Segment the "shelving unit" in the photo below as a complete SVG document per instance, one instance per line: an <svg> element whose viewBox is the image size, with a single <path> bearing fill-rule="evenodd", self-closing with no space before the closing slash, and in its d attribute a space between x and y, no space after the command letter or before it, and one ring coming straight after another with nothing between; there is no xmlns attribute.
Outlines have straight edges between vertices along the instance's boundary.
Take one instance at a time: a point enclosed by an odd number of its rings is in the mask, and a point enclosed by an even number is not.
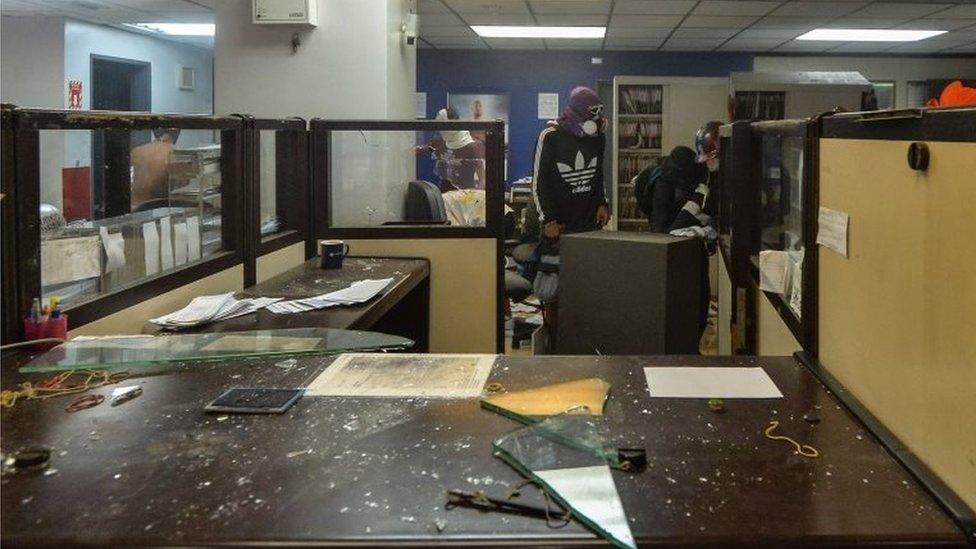
<svg viewBox="0 0 976 549"><path fill-rule="evenodd" d="M612 129L611 142L612 192L608 193L612 203L612 217L609 229L616 230L642 232L649 230L649 221L637 206L632 179L649 164L679 145L693 146L694 131L709 120L725 120L729 80L722 78L677 77L669 78L618 76L613 79Z"/></svg>

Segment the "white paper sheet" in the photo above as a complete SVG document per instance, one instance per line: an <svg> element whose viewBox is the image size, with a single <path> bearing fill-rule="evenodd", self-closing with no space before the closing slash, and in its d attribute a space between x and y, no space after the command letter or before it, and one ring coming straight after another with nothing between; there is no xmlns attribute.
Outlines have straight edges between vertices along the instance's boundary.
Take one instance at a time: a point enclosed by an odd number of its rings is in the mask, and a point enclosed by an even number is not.
<svg viewBox="0 0 976 549"><path fill-rule="evenodd" d="M172 237L171 218L168 216L159 220L160 236L161 269L164 271L172 269L174 265L174 258L172 242Z"/></svg>
<svg viewBox="0 0 976 549"><path fill-rule="evenodd" d="M305 396L401 397L436 398L474 398L480 396L495 359L495 355L429 354L362 354L353 353L341 355L323 372L310 383Z"/></svg>
<svg viewBox="0 0 976 549"><path fill-rule="evenodd" d="M187 226L185 222L181 223L177 223L173 225L173 231L174 237L173 241L174 247L174 264L178 266L183 265L187 262L188 245L187 234Z"/></svg>
<svg viewBox="0 0 976 549"><path fill-rule="evenodd" d="M574 510L575 514L583 516L611 537L627 547L636 547L623 506L613 480L609 467L605 465L536 471L534 473Z"/></svg>
<svg viewBox="0 0 976 549"><path fill-rule="evenodd" d="M281 302L268 306L270 312L278 314L286 314L303 312L337 306L364 303L379 295L393 280L392 278L374 280L370 279L354 282L347 288L313 297Z"/></svg>
<svg viewBox="0 0 976 549"><path fill-rule="evenodd" d="M192 262L200 259L201 253L200 238L201 240L199 217L194 216L186 218L187 229L188 261Z"/></svg>
<svg viewBox="0 0 976 549"><path fill-rule="evenodd" d="M651 397L686 398L782 398L782 394L763 369L758 367L645 367L644 371Z"/></svg>
<svg viewBox="0 0 976 549"><path fill-rule="evenodd" d="M548 120L556 119L559 115L559 97L558 93L538 93L538 118Z"/></svg>
<svg viewBox="0 0 976 549"><path fill-rule="evenodd" d="M838 211L820 206L818 216L818 228L816 241L817 243L842 255L848 258L848 237L849 215L845 212Z"/></svg>
<svg viewBox="0 0 976 549"><path fill-rule="evenodd" d="M231 293L220 294L195 297L186 307L173 312L150 320L150 322L165 328L176 329L191 327L236 317L252 313L282 299L262 297L236 300Z"/></svg>
<svg viewBox="0 0 976 549"><path fill-rule="evenodd" d="M778 294L785 294L787 290L787 282L789 270L789 260L787 252L772 250L762 250L759 255L760 289Z"/></svg>
<svg viewBox="0 0 976 549"><path fill-rule="evenodd" d="M156 222L147 222L142 225L142 229L144 248L144 258L145 272L146 276L150 276L159 272L159 236L157 230Z"/></svg>
<svg viewBox="0 0 976 549"><path fill-rule="evenodd" d="M107 227L99 227L101 241L107 258L104 268L104 272L108 273L116 270L126 265L124 240L123 233L109 234Z"/></svg>
<svg viewBox="0 0 976 549"><path fill-rule="evenodd" d="M42 286L82 280L98 277L102 274L101 267L100 237L90 236L59 239L41 240L41 280Z"/></svg>

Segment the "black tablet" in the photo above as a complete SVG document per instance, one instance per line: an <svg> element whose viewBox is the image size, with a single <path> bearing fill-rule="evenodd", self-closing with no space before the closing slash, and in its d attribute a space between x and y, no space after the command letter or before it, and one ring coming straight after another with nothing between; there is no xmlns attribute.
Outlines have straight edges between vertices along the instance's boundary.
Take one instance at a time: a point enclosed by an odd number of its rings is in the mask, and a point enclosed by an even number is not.
<svg viewBox="0 0 976 549"><path fill-rule="evenodd" d="M304 389L278 388L231 388L205 407L206 412L239 413L280 414L289 409L303 395Z"/></svg>

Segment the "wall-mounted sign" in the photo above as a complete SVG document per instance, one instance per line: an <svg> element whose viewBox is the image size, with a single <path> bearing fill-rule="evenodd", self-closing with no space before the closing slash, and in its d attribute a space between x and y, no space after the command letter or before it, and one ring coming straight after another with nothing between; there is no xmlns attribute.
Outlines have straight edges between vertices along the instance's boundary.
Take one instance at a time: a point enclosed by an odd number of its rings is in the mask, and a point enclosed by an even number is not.
<svg viewBox="0 0 976 549"><path fill-rule="evenodd" d="M70 80L68 83L68 108L74 110L80 110L82 103L82 82L79 80Z"/></svg>

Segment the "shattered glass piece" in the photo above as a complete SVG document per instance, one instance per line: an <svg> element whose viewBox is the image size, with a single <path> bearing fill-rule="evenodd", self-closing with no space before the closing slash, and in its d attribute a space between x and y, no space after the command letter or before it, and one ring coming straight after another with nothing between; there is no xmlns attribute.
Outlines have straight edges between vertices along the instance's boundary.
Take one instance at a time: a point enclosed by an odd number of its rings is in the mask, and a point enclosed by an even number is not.
<svg viewBox="0 0 976 549"><path fill-rule="evenodd" d="M320 328L292 329L213 333L77 338L56 346L19 369L21 373L58 371L88 368L126 368L172 362L210 361L257 357L336 354L348 351L405 350L413 346L414 342L406 338L373 332Z"/></svg>
<svg viewBox="0 0 976 549"><path fill-rule="evenodd" d="M530 423L536 418L561 414L571 408L584 405L591 415L602 416L604 404L609 394L610 384L598 378L587 378L524 390L490 395L481 399L482 407L525 423Z"/></svg>
<svg viewBox="0 0 976 549"><path fill-rule="evenodd" d="M595 417L582 406L565 413L518 429L494 441L493 453L528 478L542 485L559 504L572 511L573 515L598 534L620 547L636 547L629 528L627 518L612 478L610 466L619 466L617 454L607 443L606 425L601 417Z"/></svg>

